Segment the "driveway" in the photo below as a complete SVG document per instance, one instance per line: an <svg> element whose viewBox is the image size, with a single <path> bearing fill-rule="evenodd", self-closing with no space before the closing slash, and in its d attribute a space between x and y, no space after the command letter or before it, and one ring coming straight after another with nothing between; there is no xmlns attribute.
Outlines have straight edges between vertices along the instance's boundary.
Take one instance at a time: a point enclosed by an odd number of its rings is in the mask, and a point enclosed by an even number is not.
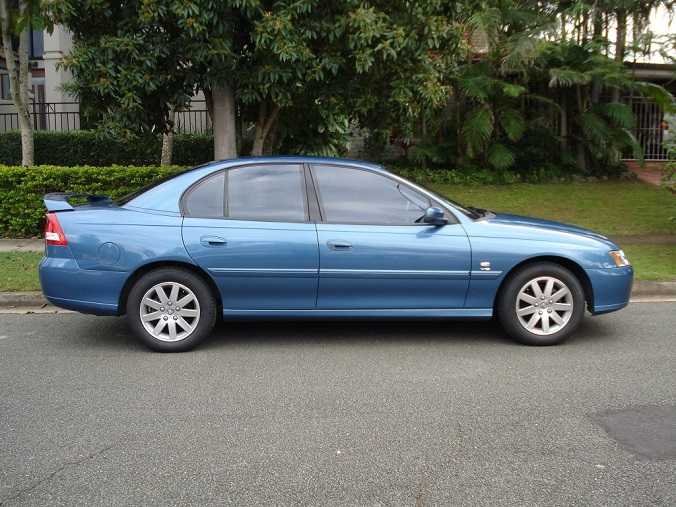
<svg viewBox="0 0 676 507"><path fill-rule="evenodd" d="M587 319L577 336L561 347L535 348L512 344L491 322L285 322L221 324L214 336L193 353L166 355L148 352L129 335L122 319L74 315L0 315L0 504L5 505L237 504L454 505L568 505L573 504L676 505L676 303L641 303L616 314Z"/></svg>

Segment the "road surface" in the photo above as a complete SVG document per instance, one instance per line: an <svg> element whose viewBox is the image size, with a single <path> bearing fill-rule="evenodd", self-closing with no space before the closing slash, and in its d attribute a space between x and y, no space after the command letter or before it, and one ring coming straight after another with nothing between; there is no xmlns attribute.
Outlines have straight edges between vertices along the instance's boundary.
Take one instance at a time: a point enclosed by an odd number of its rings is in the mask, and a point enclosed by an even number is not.
<svg viewBox="0 0 676 507"><path fill-rule="evenodd" d="M561 347L535 348L512 344L491 322L282 322L221 324L212 338L192 353L167 355L149 352L130 336L122 319L76 315L0 315L0 505L154 505L195 504L433 505L568 505L575 504L676 505L676 303L641 303L615 314L587 319L577 336Z"/></svg>

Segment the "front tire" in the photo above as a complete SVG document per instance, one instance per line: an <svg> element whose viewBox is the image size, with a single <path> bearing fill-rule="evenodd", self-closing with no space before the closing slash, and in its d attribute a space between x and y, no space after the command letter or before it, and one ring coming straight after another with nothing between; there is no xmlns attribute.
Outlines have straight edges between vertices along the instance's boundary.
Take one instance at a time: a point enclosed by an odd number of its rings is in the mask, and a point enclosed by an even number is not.
<svg viewBox="0 0 676 507"><path fill-rule="evenodd" d="M192 349L211 333L216 320L217 304L209 287L201 277L189 271L178 268L159 268L143 275L132 287L127 300L126 313L129 326L140 339L151 349L161 352L180 352Z"/></svg>
<svg viewBox="0 0 676 507"><path fill-rule="evenodd" d="M507 333L517 341L529 345L553 345L561 343L579 327L585 312L585 299L583 287L577 277L569 270L555 263L543 262L524 267L509 277L500 293L497 308L499 320Z"/></svg>

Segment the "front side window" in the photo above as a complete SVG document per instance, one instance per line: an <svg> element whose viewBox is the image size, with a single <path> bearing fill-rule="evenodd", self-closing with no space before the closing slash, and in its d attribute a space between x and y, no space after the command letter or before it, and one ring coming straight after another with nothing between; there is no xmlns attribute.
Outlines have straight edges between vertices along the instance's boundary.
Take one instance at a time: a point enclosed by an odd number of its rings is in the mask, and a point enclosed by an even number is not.
<svg viewBox="0 0 676 507"><path fill-rule="evenodd" d="M398 225L412 225L420 222L426 210L431 204L426 196L395 180L370 171L329 165L314 165L312 170L317 182L325 222L331 223Z"/></svg>
<svg viewBox="0 0 676 507"><path fill-rule="evenodd" d="M292 165L270 164L271 165L248 166L232 169L227 172L226 193L226 216L231 219L292 222L305 222L307 216L305 200L305 184L302 165Z"/></svg>

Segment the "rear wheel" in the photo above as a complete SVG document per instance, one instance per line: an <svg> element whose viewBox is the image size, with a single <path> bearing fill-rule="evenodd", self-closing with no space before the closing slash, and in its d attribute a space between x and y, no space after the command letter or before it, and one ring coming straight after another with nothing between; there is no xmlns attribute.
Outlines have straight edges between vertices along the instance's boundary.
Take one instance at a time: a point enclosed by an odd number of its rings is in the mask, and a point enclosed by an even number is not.
<svg viewBox="0 0 676 507"><path fill-rule="evenodd" d="M507 333L521 343L532 345L552 345L560 343L576 330L584 316L585 304L584 292L581 283L572 272L557 264L544 262L525 267L510 277L506 282L498 301L498 316Z"/></svg>
<svg viewBox="0 0 676 507"><path fill-rule="evenodd" d="M186 270L175 268L161 268L143 275L133 286L128 296L126 312L129 325L135 333L146 345L154 350L164 352L178 352L192 349L210 334L215 323L217 305L209 287L200 277Z"/></svg>

